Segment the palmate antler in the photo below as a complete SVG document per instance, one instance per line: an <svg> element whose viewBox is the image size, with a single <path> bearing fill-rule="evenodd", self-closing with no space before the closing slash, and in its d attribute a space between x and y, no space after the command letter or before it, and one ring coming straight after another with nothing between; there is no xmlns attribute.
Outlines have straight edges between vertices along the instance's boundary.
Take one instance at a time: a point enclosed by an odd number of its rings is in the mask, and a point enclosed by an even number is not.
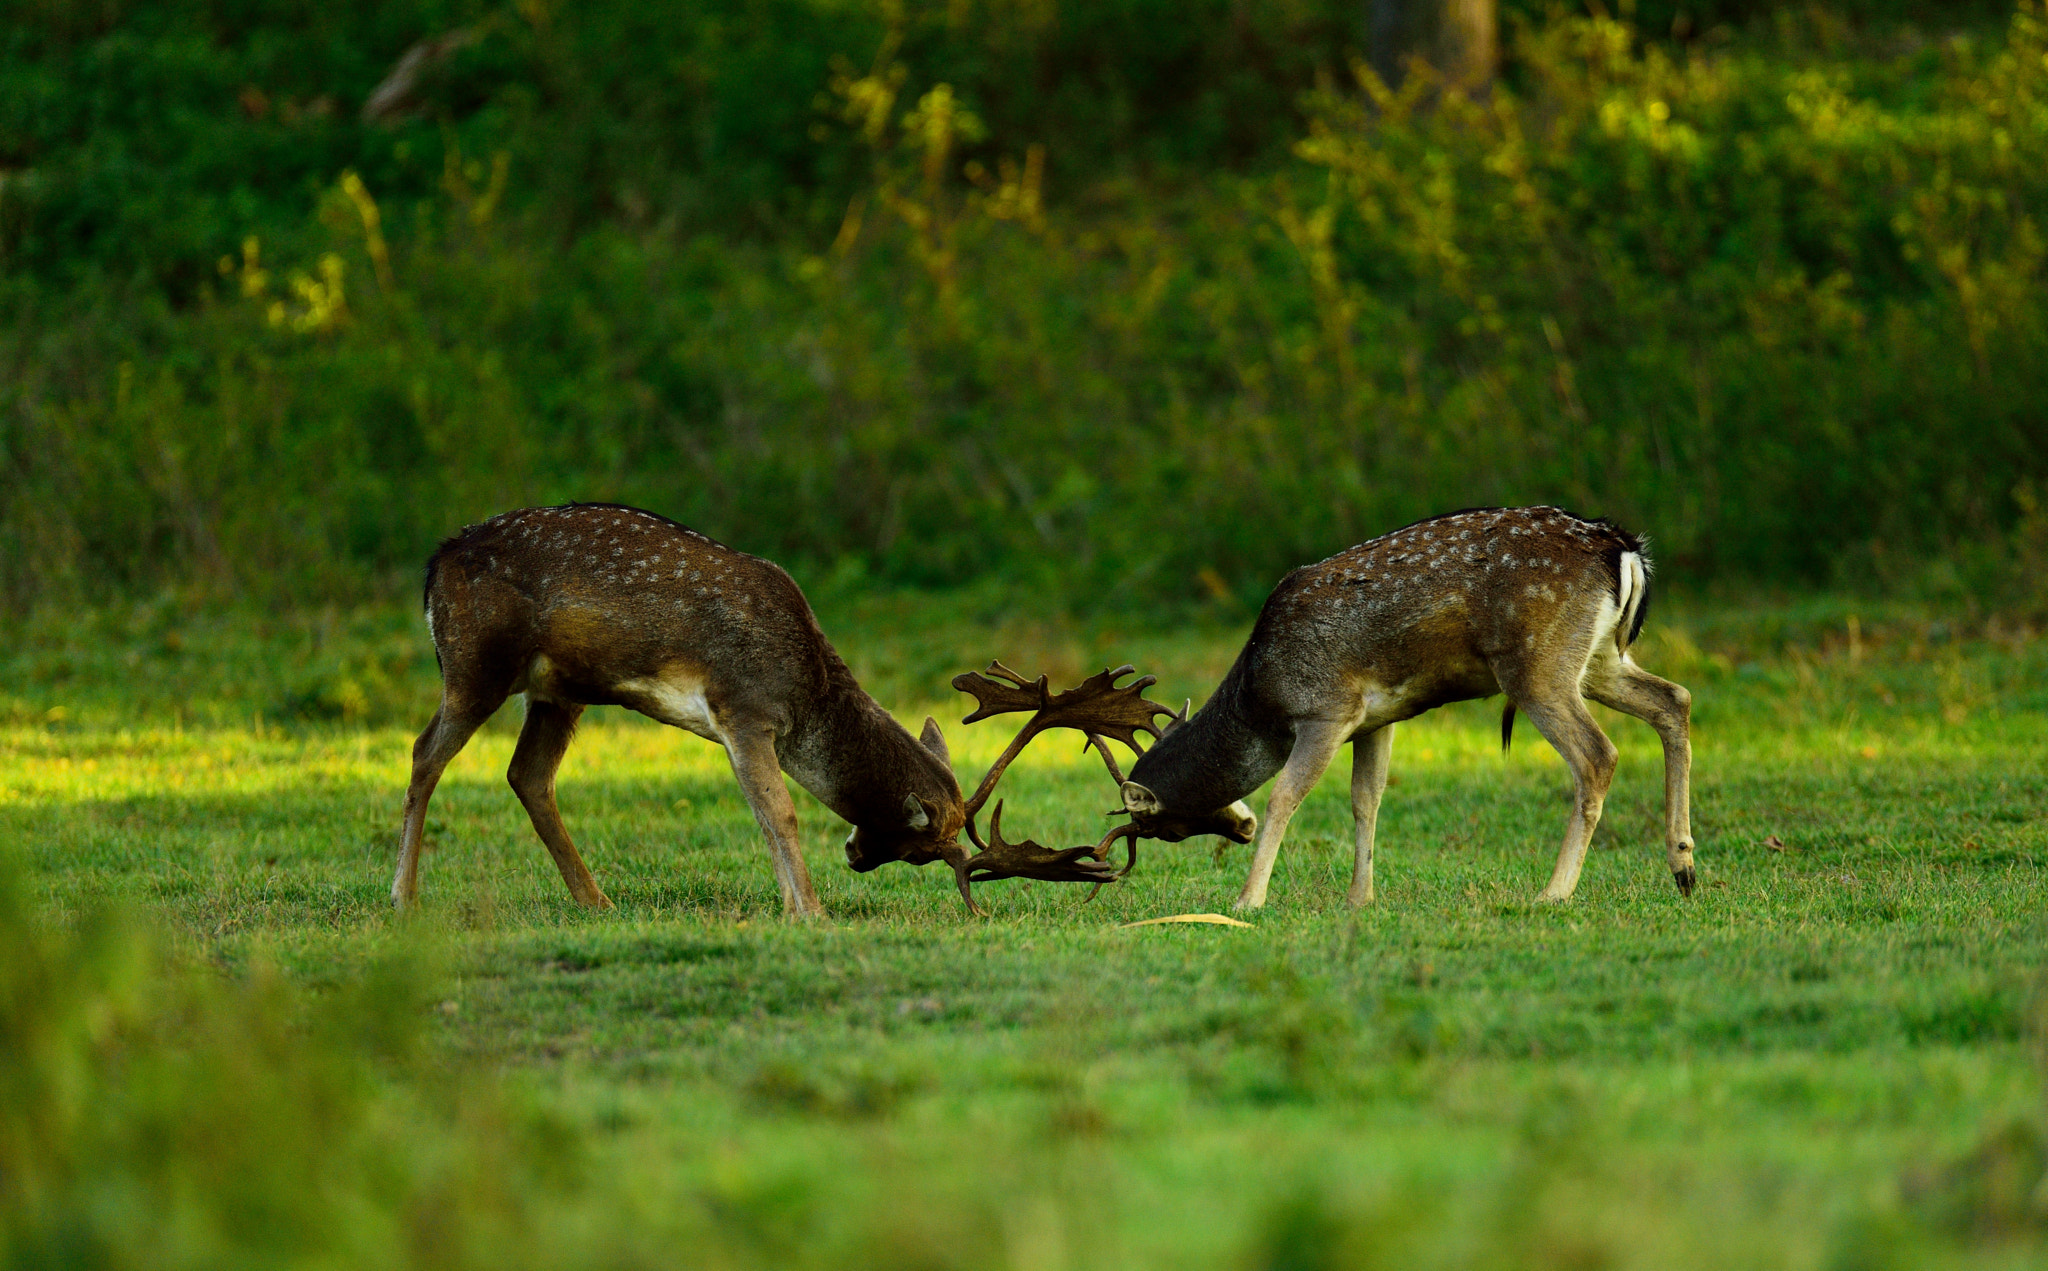
<svg viewBox="0 0 2048 1271"><path fill-rule="evenodd" d="M1052 694L1046 675L1031 681L995 660L985 673L964 673L953 680L954 687L975 697L979 706L962 721L969 724L995 715L1029 710L1034 714L992 766L966 805L966 830L980 853L951 860L963 897L971 911L979 913L970 891L970 882L1016 877L1101 884L1119 879L1135 864L1136 840L1130 825L1116 827L1097 845L1054 851L1029 840L1007 843L1000 834L1001 802L992 817L990 841L983 841L975 820L1007 768L1038 733L1061 726L1083 732L1120 784L1122 776L1104 738L1119 740L1135 754L1142 752L1137 735L1148 732L1155 740L1162 734L1152 721L1159 716L1174 717L1173 711L1142 696L1157 679L1149 674L1118 688L1116 681L1136 670L1128 665L1096 674L1075 688ZM1120 871L1107 864L1107 849L1119 837L1129 838L1129 857Z"/></svg>

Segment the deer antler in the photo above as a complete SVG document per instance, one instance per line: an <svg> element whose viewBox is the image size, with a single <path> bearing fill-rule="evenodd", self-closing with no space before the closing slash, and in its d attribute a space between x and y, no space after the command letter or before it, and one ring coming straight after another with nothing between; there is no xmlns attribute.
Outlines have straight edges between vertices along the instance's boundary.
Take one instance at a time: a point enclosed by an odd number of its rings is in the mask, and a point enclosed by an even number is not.
<svg viewBox="0 0 2048 1271"><path fill-rule="evenodd" d="M1175 714L1168 708L1144 698L1143 691L1158 681L1149 674L1118 688L1115 681L1136 671L1129 664L1091 676L1073 689L1051 694L1045 674L1032 682L998 661L992 661L986 673L964 673L954 678L953 687L975 697L979 706L962 721L968 724L999 714L1030 710L1035 713L994 764L967 803L968 831L975 844L986 849L974 822L1006 768L1038 733L1057 726L1081 730L1088 738L1084 747L1095 746L1121 785L1121 775L1102 738L1114 738L1136 753L1143 753L1136 736L1143 731L1156 739L1162 734L1152 720Z"/></svg>
<svg viewBox="0 0 2048 1271"><path fill-rule="evenodd" d="M970 883L1022 877L1061 882L1091 882L1099 885L1118 880L1122 875L1100 858L1100 847L1085 846L1062 850L1048 849L1029 839L1015 844L1002 839L1000 826L1003 804L999 799L991 818L991 845L975 855L950 860L964 901L972 913L982 914L971 894Z"/></svg>
<svg viewBox="0 0 2048 1271"><path fill-rule="evenodd" d="M994 763L966 805L966 831L980 852L969 858L964 851L948 857L969 910L981 913L970 892L970 882L1020 877L1102 884L1122 878L1136 862L1136 840L1129 825L1116 828L1097 845L1054 851L1034 842L1008 843L1000 835L1001 801L992 816L990 841L982 840L975 820L1009 765L1038 733L1063 726L1085 733L1084 749L1094 746L1119 784L1123 778L1104 738L1115 738L1136 754L1142 753L1137 734L1162 735L1153 720L1175 712L1142 696L1157 679L1149 674L1120 687L1115 682L1136 670L1128 665L1098 673L1074 688L1053 694L1046 675L1031 681L995 660L985 673L964 673L953 680L954 687L975 697L978 707L962 721L969 724L999 714L1030 710L1034 714ZM1121 871L1107 865L1107 850L1119 835L1129 839L1129 856Z"/></svg>

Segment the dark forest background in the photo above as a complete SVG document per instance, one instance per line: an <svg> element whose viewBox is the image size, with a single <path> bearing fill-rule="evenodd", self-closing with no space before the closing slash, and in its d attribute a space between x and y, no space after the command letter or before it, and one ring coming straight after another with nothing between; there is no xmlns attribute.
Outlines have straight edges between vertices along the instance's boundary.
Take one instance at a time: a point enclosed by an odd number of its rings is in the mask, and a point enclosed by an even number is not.
<svg viewBox="0 0 2048 1271"><path fill-rule="evenodd" d="M1460 66L1440 39L1390 47L1390 0L708 0L702 3L414 0L355 6L288 0L6 0L0 20L0 606L15 612L161 592L279 605L398 597L437 538L504 507L574 498L634 502L794 567L808 586L1029 589L1046 606L1254 604L1282 571L1425 514L1476 504L1553 501L1648 532L1665 575L1727 587L1848 587L2038 613L2048 552L2048 238L2048 30L2039 4L1501 3L1484 67Z"/></svg>

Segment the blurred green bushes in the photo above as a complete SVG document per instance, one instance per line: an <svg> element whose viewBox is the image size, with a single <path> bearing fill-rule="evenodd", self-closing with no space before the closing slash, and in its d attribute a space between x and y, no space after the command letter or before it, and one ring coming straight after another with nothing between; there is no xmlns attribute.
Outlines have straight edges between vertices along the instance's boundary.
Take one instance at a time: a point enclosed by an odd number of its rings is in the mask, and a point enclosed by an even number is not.
<svg viewBox="0 0 2048 1271"><path fill-rule="evenodd" d="M420 969L390 961L354 985L315 999L262 973L233 985L171 960L138 917L105 911L71 931L49 926L26 900L9 861L0 881L0 1091L0 1260L10 1266L127 1267L474 1264L521 1249L534 1193L561 1189L575 1176L574 1143L545 1119L514 1113L489 1093L417 1078L425 1002Z"/></svg>
<svg viewBox="0 0 2048 1271"><path fill-rule="evenodd" d="M1160 6L757 4L676 12L617 6L378 6L356 15L265 4L127 9L110 3L12 26L5 76L42 94L7 126L0 356L0 593L12 604L180 584L280 601L392 592L442 534L506 506L579 497L637 502L834 583L951 586L993 575L1071 606L1260 595L1281 571L1424 514L1474 504L1553 500L1641 528L1679 574L1904 588L2039 608L2040 586L2013 562L2039 557L2048 330L2038 213L2048 186L2048 39L2030 2L2003 29L1956 35L1818 11L1666 42L1612 18L1511 15L1508 72L1485 101L1442 97L1422 75L1397 97L1345 70L1365 8L1276 1L1169 14ZM466 24L484 32L421 83L415 120L390 130L358 121L357 105L412 41Z"/></svg>

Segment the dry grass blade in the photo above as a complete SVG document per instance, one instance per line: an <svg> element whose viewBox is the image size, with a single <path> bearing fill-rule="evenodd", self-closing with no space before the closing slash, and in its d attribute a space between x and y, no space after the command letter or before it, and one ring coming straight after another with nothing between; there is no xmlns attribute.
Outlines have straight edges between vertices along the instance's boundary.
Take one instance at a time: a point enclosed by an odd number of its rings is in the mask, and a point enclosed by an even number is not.
<svg viewBox="0 0 2048 1271"><path fill-rule="evenodd" d="M1158 917L1119 925L1118 930L1169 924L1209 925L1242 928L1251 928L1254 924L1214 913L1191 913Z"/></svg>

